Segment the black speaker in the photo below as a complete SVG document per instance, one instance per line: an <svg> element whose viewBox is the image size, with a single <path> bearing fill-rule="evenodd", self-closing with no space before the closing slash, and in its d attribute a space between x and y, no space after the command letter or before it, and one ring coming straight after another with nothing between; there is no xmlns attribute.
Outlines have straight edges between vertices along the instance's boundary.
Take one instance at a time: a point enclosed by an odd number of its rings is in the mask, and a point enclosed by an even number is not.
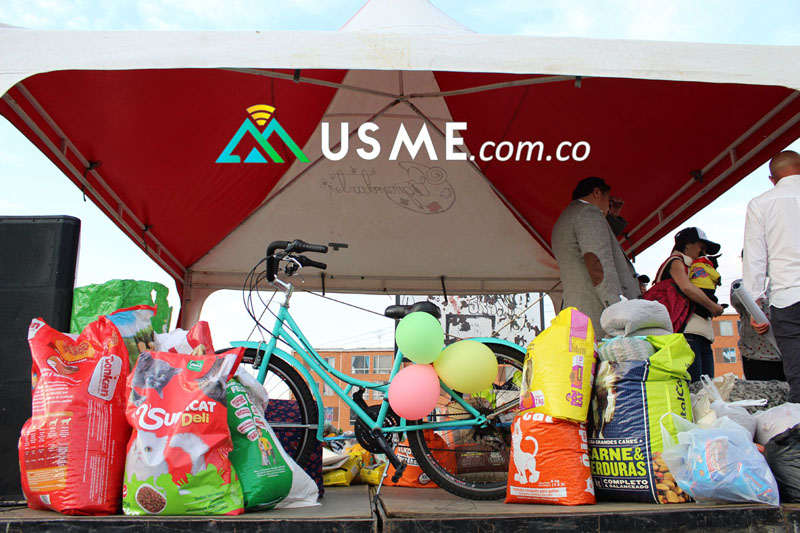
<svg viewBox="0 0 800 533"><path fill-rule="evenodd" d="M62 332L69 332L80 229L80 219L66 216L47 217L0 217L0 333L0 439L0 502L22 501L23 497L21 488L18 455L18 441L23 424L31 416L31 357L27 339L28 326L33 318L42 317L47 324Z"/></svg>

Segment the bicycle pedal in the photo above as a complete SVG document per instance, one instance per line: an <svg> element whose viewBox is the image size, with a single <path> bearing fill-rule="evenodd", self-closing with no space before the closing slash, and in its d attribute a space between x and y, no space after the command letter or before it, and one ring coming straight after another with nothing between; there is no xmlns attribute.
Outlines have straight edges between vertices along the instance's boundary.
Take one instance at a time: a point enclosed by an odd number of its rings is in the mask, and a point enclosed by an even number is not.
<svg viewBox="0 0 800 533"><path fill-rule="evenodd" d="M380 429L376 429L372 431L375 442L395 469L395 474L392 478L392 482L396 482L397 472L401 475L406 466L406 463L400 460L394 452L394 450L390 447Z"/></svg>
<svg viewBox="0 0 800 533"><path fill-rule="evenodd" d="M397 483L399 481L403 474L405 470L407 465L405 462L401 462L399 467L395 467L395 472L392 476L391 480L393 483Z"/></svg>

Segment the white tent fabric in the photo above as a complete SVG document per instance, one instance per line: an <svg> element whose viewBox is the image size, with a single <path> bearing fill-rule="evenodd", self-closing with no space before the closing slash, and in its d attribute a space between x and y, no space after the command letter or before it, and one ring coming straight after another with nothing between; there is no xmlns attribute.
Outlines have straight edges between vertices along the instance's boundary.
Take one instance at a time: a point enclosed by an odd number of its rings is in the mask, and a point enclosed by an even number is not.
<svg viewBox="0 0 800 533"><path fill-rule="evenodd" d="M729 83L747 83L784 86L800 90L800 69L794 68L800 55L799 46L752 46L495 35L485 35L458 30L462 27L425 1L401 2L389 0L373 0L356 16L339 32L282 31L270 32L163 32L45 31L0 27L0 92L4 93L16 83L36 73L67 69L240 68L262 68L266 62L274 69L308 69L399 70L528 73Z"/></svg>

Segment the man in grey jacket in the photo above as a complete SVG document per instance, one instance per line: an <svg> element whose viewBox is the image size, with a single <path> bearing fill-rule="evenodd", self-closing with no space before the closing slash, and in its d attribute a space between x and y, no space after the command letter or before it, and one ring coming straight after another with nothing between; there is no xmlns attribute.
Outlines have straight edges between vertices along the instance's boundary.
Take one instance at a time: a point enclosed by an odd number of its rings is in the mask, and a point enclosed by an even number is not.
<svg viewBox="0 0 800 533"><path fill-rule="evenodd" d="M616 238L605 217L609 210L611 189L601 178L589 177L580 181L573 192L572 201L563 211L554 226L551 239L554 254L559 266L563 290L563 306L577 308L591 319L598 340L606 336L600 325L600 316L605 308L619 301L621 296L630 299L641 297L641 293L635 271Z"/></svg>

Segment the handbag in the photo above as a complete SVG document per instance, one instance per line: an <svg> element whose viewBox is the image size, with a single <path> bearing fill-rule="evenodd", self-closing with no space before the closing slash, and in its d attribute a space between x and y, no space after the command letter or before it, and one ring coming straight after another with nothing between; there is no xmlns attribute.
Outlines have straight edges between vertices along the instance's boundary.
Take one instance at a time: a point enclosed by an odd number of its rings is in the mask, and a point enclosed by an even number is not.
<svg viewBox="0 0 800 533"><path fill-rule="evenodd" d="M672 323L673 332L678 333L682 333L689 318L694 311L695 305L680 289L673 279L665 279L656 283L648 290L643 294L643 298L647 300L659 302L666 307ZM688 272L688 268L683 262L682 257L675 255L671 255L660 267L657 274L656 279L660 279L668 263L675 259L680 260Z"/></svg>

